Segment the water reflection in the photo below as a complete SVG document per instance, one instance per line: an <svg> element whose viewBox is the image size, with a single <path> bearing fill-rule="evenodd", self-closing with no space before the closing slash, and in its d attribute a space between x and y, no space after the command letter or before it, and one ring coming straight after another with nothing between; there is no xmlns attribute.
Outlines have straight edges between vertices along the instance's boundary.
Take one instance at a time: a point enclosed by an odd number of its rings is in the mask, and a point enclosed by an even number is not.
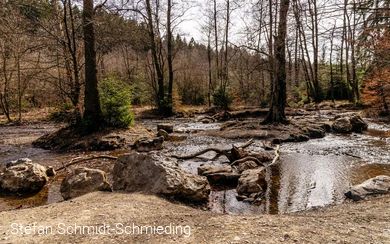
<svg viewBox="0 0 390 244"><path fill-rule="evenodd" d="M349 180L346 176L351 168L351 163L350 159L343 157L331 155L325 156L311 155L295 153L290 153L281 157L280 168L280 188L278 202L278 213L280 214L299 211L309 209L315 207L320 207L331 204L337 204L343 202L344 198L343 193L349 188Z"/></svg>

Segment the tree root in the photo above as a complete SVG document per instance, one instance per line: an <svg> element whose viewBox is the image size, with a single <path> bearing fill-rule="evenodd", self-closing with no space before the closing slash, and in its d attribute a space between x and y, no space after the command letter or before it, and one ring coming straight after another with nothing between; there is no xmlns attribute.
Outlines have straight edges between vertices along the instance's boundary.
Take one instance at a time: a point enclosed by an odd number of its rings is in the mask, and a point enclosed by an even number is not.
<svg viewBox="0 0 390 244"><path fill-rule="evenodd" d="M246 157L236 160L232 163L229 165L231 166L249 161L253 161L258 165L264 165L263 163L254 156L246 156Z"/></svg>
<svg viewBox="0 0 390 244"><path fill-rule="evenodd" d="M253 139L250 139L242 145L238 147L232 145L232 149L227 149L211 148L207 148L199 152L190 155L184 156L176 155L172 155L170 156L178 159L182 159L186 160L187 159L191 159L208 152L213 151L217 153L217 154L214 158L214 159L220 157L218 156L223 155L228 158L230 162L232 162L243 157L242 154L246 154L243 156L247 156L247 154L242 149L247 147L253 143Z"/></svg>
<svg viewBox="0 0 390 244"><path fill-rule="evenodd" d="M78 163L95 159L104 159L117 160L117 157L106 155L99 155L97 156L92 156L84 158L76 158L72 159L69 163L65 164L63 164L63 166L59 168L55 169L55 171L59 171L65 169L70 166Z"/></svg>

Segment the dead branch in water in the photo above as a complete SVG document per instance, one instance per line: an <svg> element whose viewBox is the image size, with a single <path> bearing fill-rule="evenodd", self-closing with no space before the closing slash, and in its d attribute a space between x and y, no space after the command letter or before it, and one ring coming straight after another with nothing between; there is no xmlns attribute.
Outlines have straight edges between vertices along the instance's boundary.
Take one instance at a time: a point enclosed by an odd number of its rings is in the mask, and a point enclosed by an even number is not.
<svg viewBox="0 0 390 244"><path fill-rule="evenodd" d="M208 152L213 151L217 153L217 155L213 158L217 158L219 155L223 155L228 158L230 162L232 162L243 157L247 156L247 152L246 154L242 149L247 147L253 143L253 138L252 138L239 147L232 145L232 149L227 149L211 148L207 148L199 152L190 155L184 156L176 155L172 155L170 156L178 159L182 159L186 160L187 159L191 159Z"/></svg>
<svg viewBox="0 0 390 244"><path fill-rule="evenodd" d="M262 148L264 148L266 150L274 150L273 146L272 148L272 143L268 141L263 141L262 144Z"/></svg>
<svg viewBox="0 0 390 244"><path fill-rule="evenodd" d="M70 166L78 163L95 159L104 159L117 160L117 157L106 155L99 155L95 156L96 155L88 157L82 158L75 158L70 161L70 162L65 165L63 163L63 166L57 169L55 169L55 171L59 171L65 169Z"/></svg>
<svg viewBox="0 0 390 244"><path fill-rule="evenodd" d="M267 165L266 168L271 166L275 164L276 164L276 163L280 156L279 152L280 146L281 145L277 145L275 149L275 156L271 164Z"/></svg>
<svg viewBox="0 0 390 244"><path fill-rule="evenodd" d="M258 153L249 153L249 155L240 159L236 160L232 163L229 165L231 166L249 161L254 161L257 165L261 165L264 166L264 165L258 158L262 156ZM275 152L275 156L272 161L269 165L266 165L266 168L276 164L276 162L279 158L280 156L279 151L280 147L278 144L277 146L274 150Z"/></svg>

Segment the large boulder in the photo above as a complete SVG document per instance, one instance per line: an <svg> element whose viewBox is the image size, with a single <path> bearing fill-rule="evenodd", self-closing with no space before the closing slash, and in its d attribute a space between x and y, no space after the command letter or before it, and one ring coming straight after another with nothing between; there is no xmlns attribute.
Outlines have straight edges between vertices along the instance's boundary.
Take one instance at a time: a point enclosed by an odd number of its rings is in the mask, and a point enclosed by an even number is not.
<svg viewBox="0 0 390 244"><path fill-rule="evenodd" d="M265 179L266 175L266 172L265 167L260 166L260 167L253 169L249 169L242 172L241 176L238 181L237 192L240 195L249 195L253 193L255 193L262 192L264 188L265 188L267 184Z"/></svg>
<svg viewBox="0 0 390 244"><path fill-rule="evenodd" d="M344 117L336 119L332 126L333 131L340 133L348 133L352 132L352 124L351 124L349 119Z"/></svg>
<svg viewBox="0 0 390 244"><path fill-rule="evenodd" d="M207 177L192 174L181 170L176 160L165 156L164 154L158 152L142 153L135 153L124 154L119 156L114 166L113 173L114 184L113 185L114 190L140 191L166 195L193 201L207 201L210 190L210 186L206 178Z"/></svg>
<svg viewBox="0 0 390 244"><path fill-rule="evenodd" d="M21 192L28 191L33 192L41 190L46 183L48 179L46 172L46 168L41 165L27 161L28 162L13 165L9 165L0 175L0 188L6 190L13 192Z"/></svg>
<svg viewBox="0 0 390 244"><path fill-rule="evenodd" d="M333 131L339 133L347 133L356 132L361 133L362 131L367 129L368 127L367 123L365 123L361 117L355 113L352 114L341 115L335 116L335 120L332 126Z"/></svg>
<svg viewBox="0 0 390 244"><path fill-rule="evenodd" d="M351 187L351 189L347 192L345 194L346 197L352 199L356 201L363 199L368 195L377 194L384 194L389 193L390 189L390 176L380 175L373 178L367 180L360 184Z"/></svg>
<svg viewBox="0 0 390 244"><path fill-rule="evenodd" d="M352 126L352 131L355 132L359 132L359 133L368 128L368 124L365 122L364 121L360 116L356 114L352 114L350 117L350 122Z"/></svg>
<svg viewBox="0 0 390 244"><path fill-rule="evenodd" d="M62 196L65 200L77 197L86 194L90 192L99 191L111 191L112 189L110 184L107 180L107 177L105 172L101 170L96 169L92 169L81 167L77 167L72 170L64 179L61 184L60 192Z"/></svg>

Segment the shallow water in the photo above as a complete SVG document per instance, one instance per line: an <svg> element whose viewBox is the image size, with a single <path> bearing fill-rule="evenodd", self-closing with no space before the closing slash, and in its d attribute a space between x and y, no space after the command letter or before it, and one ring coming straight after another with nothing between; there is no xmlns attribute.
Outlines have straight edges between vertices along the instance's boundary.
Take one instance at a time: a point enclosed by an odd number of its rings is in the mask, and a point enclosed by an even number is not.
<svg viewBox="0 0 390 244"><path fill-rule="evenodd" d="M369 129L362 134L340 135L329 134L324 138L311 140L307 142L283 144L280 149L281 155L279 163L266 170L268 185L263 203L257 206L244 202L236 201L236 189L218 190L213 190L210 196L209 208L215 212L234 214L281 214L312 209L329 205L339 204L344 201L344 192L352 185L360 183L377 175L385 174L390 175L390 156L388 152L390 145L390 125L369 121ZM46 165L60 165L77 156L86 156L86 154L60 154L32 147L27 137L37 137L47 132L54 131L56 127L48 125L34 125L22 127L0 127L0 166L12 160L27 157L38 163ZM209 147L223 148L230 149L232 144L239 145L245 142L245 140L234 140L218 138L204 135L201 131L218 129L221 124L215 123L206 124L196 123L189 119L156 121L150 120L142 123L146 128L155 129L158 123L172 123L176 126L174 135L188 138L183 141L168 142L164 152L168 154L188 155ZM0 192L0 211L15 208L37 206L63 200L59 193L60 181L65 176L60 175L39 193L26 196L5 194ZM213 151L195 159L180 161L182 169L196 174L199 165L219 165L228 161L223 155L215 160L211 160L216 155ZM247 150L262 151L260 141L256 141ZM117 155L124 151L115 151L108 154Z"/></svg>
<svg viewBox="0 0 390 244"><path fill-rule="evenodd" d="M244 202L240 202L235 199L236 194L235 189L212 192L210 206L212 211L233 214L258 214L262 213L281 214L312 209L342 203L345 199L344 194L351 185L358 184L377 175L385 174L390 176L390 156L389 152L390 142L390 125L376 123L370 120L369 129L362 134L341 135L329 134L325 137L320 139L313 139L307 142L283 144L280 149L281 155L278 165L267 170L268 180L268 187L264 203L259 206L254 206ZM169 151L176 154L185 155L197 152L207 147L228 148L233 144L238 145L245 142L225 139L194 135L189 137L186 141L173 147ZM216 154L210 151L199 159L182 161L181 165L183 169L193 173L197 173L197 168L201 165L218 165L228 160L222 156L217 161L210 161ZM248 150L261 151L260 145L257 141Z"/></svg>

